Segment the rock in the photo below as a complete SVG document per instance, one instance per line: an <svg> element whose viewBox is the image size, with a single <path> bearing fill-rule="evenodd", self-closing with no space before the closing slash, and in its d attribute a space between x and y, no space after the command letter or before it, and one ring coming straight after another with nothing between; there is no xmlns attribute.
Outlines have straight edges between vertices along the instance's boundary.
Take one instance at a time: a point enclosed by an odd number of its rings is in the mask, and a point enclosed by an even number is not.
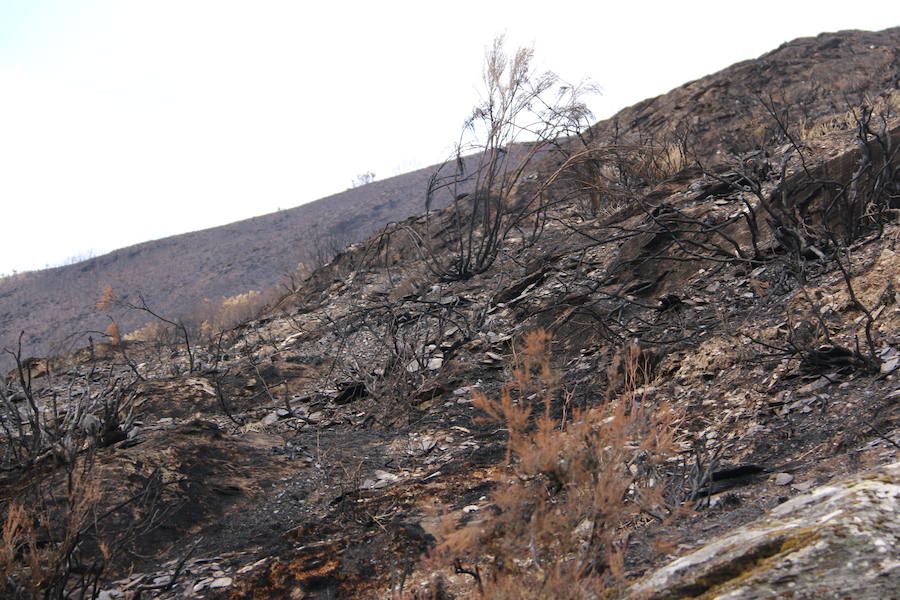
<svg viewBox="0 0 900 600"><path fill-rule="evenodd" d="M818 378L812 382L801 387L797 390L797 394L802 396L812 394L821 390L830 385L831 381L827 378L823 376Z"/></svg>
<svg viewBox="0 0 900 600"><path fill-rule="evenodd" d="M881 365L880 370L882 374L888 374L892 373L897 370L900 365L900 357L895 357L885 361Z"/></svg>
<svg viewBox="0 0 900 600"><path fill-rule="evenodd" d="M386 487L391 484L396 482L400 479L397 475L381 470L375 470L374 474L375 478L369 478L365 479L359 489L380 489Z"/></svg>
<svg viewBox="0 0 900 600"><path fill-rule="evenodd" d="M262 419L262 423L265 425L273 424L279 420L279 416L276 412L272 412L267 415Z"/></svg>
<svg viewBox="0 0 900 600"><path fill-rule="evenodd" d="M424 360L424 368L427 370L439 370L442 366L444 361L443 354L438 353L436 355L423 359L415 359L409 362L406 368L407 372L412 373L418 372L422 369Z"/></svg>
<svg viewBox="0 0 900 600"><path fill-rule="evenodd" d="M583 519L578 525L573 532L573 536L578 539L584 540L591 536L594 526L594 522L589 519Z"/></svg>
<svg viewBox="0 0 900 600"><path fill-rule="evenodd" d="M293 413L293 416L298 417L307 417L309 413L308 407L300 405L302 406L290 406Z"/></svg>
<svg viewBox="0 0 900 600"><path fill-rule="evenodd" d="M775 485L784 486L790 484L794 479L793 475L786 473L777 473L774 480Z"/></svg>
<svg viewBox="0 0 900 600"><path fill-rule="evenodd" d="M96 436L100 431L102 423L95 415L88 413L82 417L80 424L81 429L87 436Z"/></svg>
<svg viewBox="0 0 900 600"><path fill-rule="evenodd" d="M499 334L490 330L486 335L488 342L493 345L502 343L511 340L512 336L508 334Z"/></svg>
<svg viewBox="0 0 900 600"><path fill-rule="evenodd" d="M503 357L496 353L488 351L489 352L485 352L484 358L479 361L481 364L494 366L503 363Z"/></svg>
<svg viewBox="0 0 900 600"><path fill-rule="evenodd" d="M897 549L900 542L900 465L900 461L839 483L822 486L780 505L752 524L739 528L651 573L629 588L627 599L666 600L687 597L702 597L711 600L737 599L750 600L779 597L813 600L851 598L857 600L891 598L900 587L900 563L897 559Z"/></svg>
<svg viewBox="0 0 900 600"><path fill-rule="evenodd" d="M195 584L192 588L194 592L199 592L204 590L213 582L213 578L204 578Z"/></svg>
<svg viewBox="0 0 900 600"><path fill-rule="evenodd" d="M217 589L231 586L233 582L232 578L228 577L221 577L212 581L208 586L212 589Z"/></svg>

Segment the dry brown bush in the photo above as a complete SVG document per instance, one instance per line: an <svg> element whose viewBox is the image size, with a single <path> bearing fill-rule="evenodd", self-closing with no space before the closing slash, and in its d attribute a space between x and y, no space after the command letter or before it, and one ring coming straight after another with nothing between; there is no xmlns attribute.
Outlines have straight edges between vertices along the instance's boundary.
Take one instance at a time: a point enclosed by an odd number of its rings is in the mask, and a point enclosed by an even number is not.
<svg viewBox="0 0 900 600"><path fill-rule="evenodd" d="M114 320L106 327L105 332L110 341L114 345L118 345L121 343L121 339L120 330L118 325Z"/></svg>
<svg viewBox="0 0 900 600"><path fill-rule="evenodd" d="M96 528L97 510L100 499L100 487L88 461L80 461L81 467L68 468L67 479L60 497L47 496L33 490L14 499L5 506L0 542L0 588L6 598L45 599L92 598L98 593L97 585L111 558L108 547L100 543L98 554L86 555L84 551Z"/></svg>
<svg viewBox="0 0 900 600"><path fill-rule="evenodd" d="M220 301L204 300L204 306L197 312L201 319L199 330L201 338L210 339L222 332L255 317L259 312L271 299L272 293L264 293L254 290L250 290L244 293L229 297L223 297Z"/></svg>
<svg viewBox="0 0 900 600"><path fill-rule="evenodd" d="M657 516L665 512L662 465L674 452L675 413L667 403L649 403L640 391L648 376L631 352L625 356L629 373L625 391L595 406L559 415L560 378L551 365L551 336L541 329L526 335L522 349L514 354L510 380L496 400L480 394L475 401L491 421L502 423L510 431L506 461L492 498L495 514L458 528L453 519L444 518L442 536L432 558L474 578L476 597L496 599L592 598L624 577L623 563L628 528L639 520L642 512ZM543 409L536 416L532 405Z"/></svg>
<svg viewBox="0 0 900 600"><path fill-rule="evenodd" d="M869 111L877 115L887 115L892 114L895 118L900 111L900 91L889 91L873 98L866 97L861 105L849 107L846 111L833 113L805 121L799 125L797 134L799 142L808 143L817 138L825 137L831 134L839 132L846 132L853 133L856 129L865 112Z"/></svg>
<svg viewBox="0 0 900 600"><path fill-rule="evenodd" d="M155 342L160 341L168 337L167 333L168 329L165 325L157 321L151 321L130 333L125 335L124 338L129 341Z"/></svg>
<svg viewBox="0 0 900 600"><path fill-rule="evenodd" d="M695 163L689 152L689 131L679 126L664 134L650 135L640 130L621 136L617 134L611 139L597 137L593 129L577 134L565 151L568 155L557 172L550 179L557 179L573 187L576 196L587 200L587 207L593 215L607 215L637 201L647 187L652 187L674 176Z"/></svg>
<svg viewBox="0 0 900 600"><path fill-rule="evenodd" d="M108 311L113 304L116 298L113 289L110 285L106 285L103 289L100 297L96 303L97 310L104 312Z"/></svg>

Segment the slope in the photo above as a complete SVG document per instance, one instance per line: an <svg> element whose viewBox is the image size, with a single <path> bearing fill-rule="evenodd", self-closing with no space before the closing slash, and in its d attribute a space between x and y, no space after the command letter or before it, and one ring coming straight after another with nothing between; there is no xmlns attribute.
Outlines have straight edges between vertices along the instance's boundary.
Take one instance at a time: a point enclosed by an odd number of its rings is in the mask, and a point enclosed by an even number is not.
<svg viewBox="0 0 900 600"><path fill-rule="evenodd" d="M26 499L61 522L81 524L82 504L44 501L94 489L73 475L83 471L98 475L87 525L75 527L84 539L57 568L70 590L93 580L111 596L142 593L163 598L469 598L724 597L747 590L787 596L797 581L808 587L797 597L879 597L900 583L896 562L896 466L900 358L900 223L900 96L893 77L862 106L857 98L800 121L783 120L784 104L770 105L772 130L749 152L723 134L721 153L707 151L703 136L717 129L740 132L761 122L752 112L718 120L719 102L695 113L697 135L686 137L686 154L700 160L655 181L643 181L617 167L640 168L637 150L653 153L661 143L635 144L597 135L581 157L622 176L596 185L617 195L595 207L578 162L570 162L571 178L558 178L541 212L533 244L515 230L488 271L452 280L430 270L420 251L428 232L454 226L452 210L408 219L338 256L275 307L193 350L204 366L189 373L187 348L181 343L106 345L22 367L34 377L13 373L5 383L7 440L0 499L15 510ZM850 48L896 38L897 32L824 34L814 42ZM40 530L7 527L23 552L64 543ZM866 566L865 578L821 578L823 556ZM30 405L50 423L43 442L28 434ZM839 82L843 72L818 52L807 59ZM560 161L552 156L535 168L535 181L547 180ZM33 571L12 568L9 591ZM812 522L795 511L813 505ZM755 529L747 524L773 510ZM432 248L453 256L453 245ZM100 552L98 538L116 553Z"/></svg>

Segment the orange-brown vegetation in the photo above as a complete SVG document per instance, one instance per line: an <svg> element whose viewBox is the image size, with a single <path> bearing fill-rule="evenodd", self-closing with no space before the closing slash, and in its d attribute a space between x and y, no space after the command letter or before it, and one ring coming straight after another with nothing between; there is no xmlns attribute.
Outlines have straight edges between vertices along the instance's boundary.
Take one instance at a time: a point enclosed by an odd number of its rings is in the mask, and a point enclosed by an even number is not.
<svg viewBox="0 0 900 600"><path fill-rule="evenodd" d="M252 290L216 301L205 299L202 305L192 315L194 322L199 321L199 335L203 338L211 338L221 332L253 318L258 314L263 307L277 300L281 293L278 288L272 288L263 292Z"/></svg>
<svg viewBox="0 0 900 600"><path fill-rule="evenodd" d="M37 490L30 491L27 500L17 499L4 506L3 525L0 540L0 575L5 582L10 582L22 597L41 598L72 598L77 590L86 597L92 597L95 584L112 558L107 545L91 538L96 531L97 508L100 498L100 486L88 459L68 468L66 480L57 495L48 496ZM98 551L95 555L88 546L93 545ZM88 559L86 551L92 553Z"/></svg>
<svg viewBox="0 0 900 600"><path fill-rule="evenodd" d="M587 409L566 410L566 393L559 388L559 377L552 365L552 339L545 330L536 330L525 336L521 350L514 351L509 382L503 387L499 399L476 394L475 405L486 413L486 418L506 427L509 436L505 463L492 498L495 512L459 528L451 519L443 524L444 532L434 553L439 560L473 576L478 597L497 599L553 598L589 599L623 578L622 557L626 549L629 527L648 514L658 516L668 513L663 489L665 478L660 469L674 452L675 414L667 402L647 402L640 389L648 383L649 374L635 352L625 354L626 385L622 391Z"/></svg>
<svg viewBox="0 0 900 600"><path fill-rule="evenodd" d="M114 321L109 324L105 330L105 334L113 345L120 345L122 340L118 324Z"/></svg>
<svg viewBox="0 0 900 600"><path fill-rule="evenodd" d="M112 286L106 284L95 306L99 311L104 312L108 311L115 301L115 295Z"/></svg>

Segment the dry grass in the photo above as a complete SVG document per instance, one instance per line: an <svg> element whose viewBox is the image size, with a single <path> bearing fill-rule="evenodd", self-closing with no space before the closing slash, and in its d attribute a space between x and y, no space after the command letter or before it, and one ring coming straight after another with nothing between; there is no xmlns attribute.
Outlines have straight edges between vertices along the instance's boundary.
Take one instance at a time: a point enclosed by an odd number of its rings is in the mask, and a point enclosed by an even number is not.
<svg viewBox="0 0 900 600"><path fill-rule="evenodd" d="M147 323L130 333L125 335L124 339L128 341L156 342L162 340L167 337L168 328L164 324L157 321L152 321Z"/></svg>
<svg viewBox="0 0 900 600"><path fill-rule="evenodd" d="M201 340L212 340L221 332L229 330L258 316L261 310L279 299L283 292L275 286L264 291L250 290L246 292L217 300L204 299L183 321L192 334ZM148 322L123 337L125 340L167 344L178 335L172 325L157 320Z"/></svg>
<svg viewBox="0 0 900 600"><path fill-rule="evenodd" d="M586 197L588 208L593 215L608 215L633 202L647 186L652 187L672 177L692 165L693 159L686 150L685 141L674 136L662 142L651 141L644 143L588 147L571 156L562 168L567 178L576 185L580 196Z"/></svg>
<svg viewBox="0 0 900 600"><path fill-rule="evenodd" d="M684 169L691 165L691 159L680 144L672 143L665 143L661 145L653 145L642 148L637 152L636 163L637 175L643 179L650 185L654 185L672 177Z"/></svg>
<svg viewBox="0 0 900 600"><path fill-rule="evenodd" d="M228 297L223 297L220 301L205 300L195 319L200 320L199 331L201 338L210 339L222 331L229 329L256 316L263 307L271 301L272 293L264 293L254 290L250 290L244 293Z"/></svg>
<svg viewBox="0 0 900 600"><path fill-rule="evenodd" d="M826 115L806 122L799 126L799 141L806 143L816 139L843 132L855 132L865 110L870 110L875 115L883 115L887 118L896 118L900 112L900 91L890 91L873 98L868 98L859 106L855 106L846 111Z"/></svg>
<svg viewBox="0 0 900 600"><path fill-rule="evenodd" d="M110 561L111 557L107 547L101 543L98 554L89 558L83 554L87 540L95 526L100 495L100 486L87 461L81 461L81 466L68 469L67 479L60 497L48 496L33 490L10 501L5 507L0 554L0 586L5 598L44 598L49 599L90 598L96 595L96 583Z"/></svg>
<svg viewBox="0 0 900 600"><path fill-rule="evenodd" d="M628 529L641 518L641 512L664 513L662 464L674 451L674 413L666 404L653 406L637 391L647 378L641 364L630 353L626 355L626 389L617 397L583 410L559 414L560 378L551 365L551 337L540 329L525 336L522 349L514 355L510 382L504 387L498 400L481 395L475 400L489 420L503 423L509 432L506 466L492 497L496 515L461 527L445 518L442 535L434 555L439 563L454 565L457 572L470 574L475 582L474 597L496 599L595 598L597 593L614 586L624 578L623 561ZM532 406L540 407L540 414L535 415Z"/></svg>

